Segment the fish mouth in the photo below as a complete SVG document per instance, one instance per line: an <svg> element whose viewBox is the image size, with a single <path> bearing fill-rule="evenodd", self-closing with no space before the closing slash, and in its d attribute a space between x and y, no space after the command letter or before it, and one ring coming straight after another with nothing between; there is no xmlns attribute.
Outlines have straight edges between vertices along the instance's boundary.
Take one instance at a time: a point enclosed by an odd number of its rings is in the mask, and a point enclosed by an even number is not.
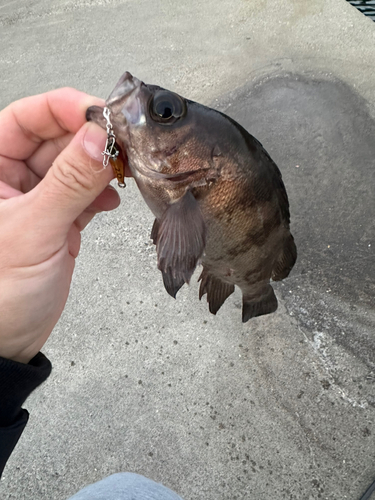
<svg viewBox="0 0 375 500"><path fill-rule="evenodd" d="M140 88L143 82L142 82L131 74L130 72L126 71L121 77L113 90L106 101L106 104L109 106L113 105L118 102L118 101L130 96L130 95L135 89Z"/></svg>
<svg viewBox="0 0 375 500"><path fill-rule="evenodd" d="M125 117L127 122L134 124L139 120L141 113L141 107L140 100L138 97L140 88L145 85L140 80L132 76L130 72L125 72L120 78L112 92L106 100L105 105L106 107L110 108L112 116L122 112ZM106 130L107 122L103 115L103 108L98 106L91 106L86 111L86 120L96 122L104 129ZM126 112L123 111L125 107Z"/></svg>
<svg viewBox="0 0 375 500"><path fill-rule="evenodd" d="M127 125L139 126L146 124L146 116L142 104L143 100L141 95L141 88L146 86L144 83L135 77L132 76L130 72L125 72L120 79L106 101L106 105L114 110L116 114L118 113L122 114L126 121Z"/></svg>

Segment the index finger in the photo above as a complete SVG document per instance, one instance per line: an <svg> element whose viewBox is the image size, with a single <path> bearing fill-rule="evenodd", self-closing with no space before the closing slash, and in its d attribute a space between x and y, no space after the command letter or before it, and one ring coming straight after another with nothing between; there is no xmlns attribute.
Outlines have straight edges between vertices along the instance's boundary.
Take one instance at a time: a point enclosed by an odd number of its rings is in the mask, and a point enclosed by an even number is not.
<svg viewBox="0 0 375 500"><path fill-rule="evenodd" d="M103 100L89 95L72 88L62 88L38 95L24 98L14 102L0 112L0 155L19 160L26 160L40 145L44 141L57 138L68 133L76 133L86 121L85 114L88 107L94 105L103 105Z"/></svg>

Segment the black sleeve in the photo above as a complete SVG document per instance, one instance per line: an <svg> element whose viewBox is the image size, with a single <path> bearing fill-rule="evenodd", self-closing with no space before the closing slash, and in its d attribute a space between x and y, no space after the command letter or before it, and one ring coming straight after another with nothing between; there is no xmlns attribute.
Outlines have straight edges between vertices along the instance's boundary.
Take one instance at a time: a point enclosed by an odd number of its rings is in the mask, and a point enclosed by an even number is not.
<svg viewBox="0 0 375 500"><path fill-rule="evenodd" d="M29 415L27 411L21 408L22 405L31 392L48 378L51 372L52 367L50 362L42 353L38 353L28 364L21 363L0 357L0 477L8 459L17 443L26 425Z"/></svg>

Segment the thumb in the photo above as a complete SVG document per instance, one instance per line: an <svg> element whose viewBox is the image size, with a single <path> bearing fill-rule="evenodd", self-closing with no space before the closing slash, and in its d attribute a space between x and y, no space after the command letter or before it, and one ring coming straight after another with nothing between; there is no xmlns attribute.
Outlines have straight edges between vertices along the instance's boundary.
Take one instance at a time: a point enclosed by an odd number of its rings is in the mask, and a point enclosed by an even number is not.
<svg viewBox="0 0 375 500"><path fill-rule="evenodd" d="M107 136L106 132L93 122L84 124L68 145L57 157L45 177L38 185L34 191L35 197L33 210L36 217L40 214L39 220L43 222L43 230L54 233L58 229L60 233L68 231L71 225L77 218L97 197L105 188L114 177L112 167L103 168L103 157L101 153L104 149Z"/></svg>

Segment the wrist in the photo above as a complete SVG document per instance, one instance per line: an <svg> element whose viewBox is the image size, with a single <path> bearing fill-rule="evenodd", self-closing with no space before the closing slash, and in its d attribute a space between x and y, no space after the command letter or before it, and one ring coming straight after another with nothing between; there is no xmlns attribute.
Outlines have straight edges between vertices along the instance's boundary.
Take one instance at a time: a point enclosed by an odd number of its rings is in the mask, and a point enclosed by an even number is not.
<svg viewBox="0 0 375 500"><path fill-rule="evenodd" d="M12 338L6 339L0 339L0 357L8 360L13 361L20 363L27 364L36 356L39 351L39 348L32 345L26 344L27 339L21 338L15 338L16 336ZM25 343L21 342L24 341Z"/></svg>
<svg viewBox="0 0 375 500"><path fill-rule="evenodd" d="M7 352L3 353L0 350L0 357L1 357L10 361L13 361L25 364L28 364L30 361L34 356L35 355L26 355L22 353L18 353L9 355L8 354Z"/></svg>

